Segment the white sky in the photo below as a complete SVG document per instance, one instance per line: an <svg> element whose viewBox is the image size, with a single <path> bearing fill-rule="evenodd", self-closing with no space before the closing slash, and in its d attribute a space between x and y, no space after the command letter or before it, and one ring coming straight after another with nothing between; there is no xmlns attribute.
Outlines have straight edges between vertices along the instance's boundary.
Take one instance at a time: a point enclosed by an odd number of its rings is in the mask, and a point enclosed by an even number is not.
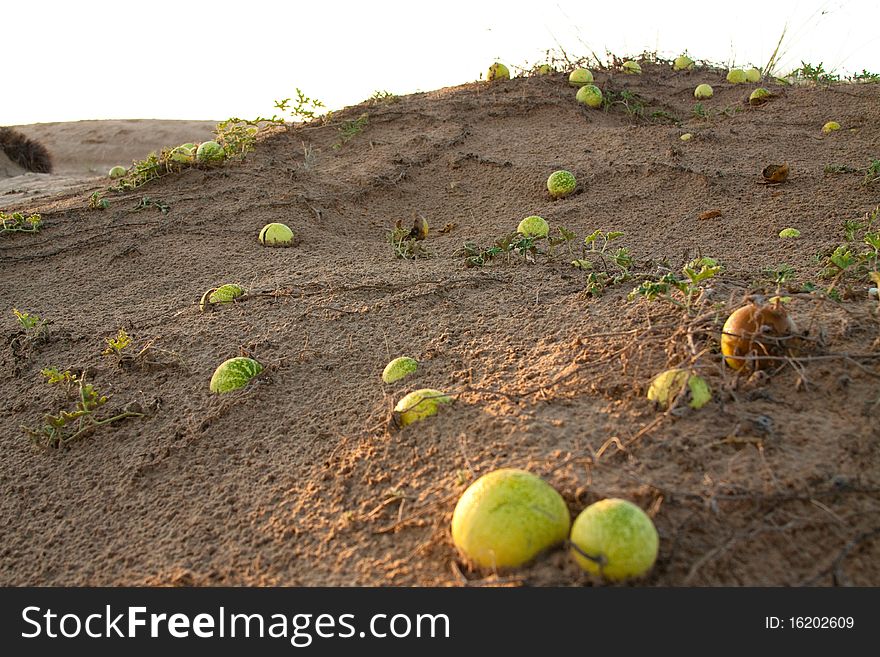
<svg viewBox="0 0 880 657"><path fill-rule="evenodd" d="M229 3L225 0L75 1L4 0L0 14L0 32L6 35L0 67L0 125L107 118L220 119L274 114L273 100L293 96L295 86L334 109L357 103L381 89L402 94L460 84L477 79L495 59L517 66L543 61L544 51L562 45L570 55L605 54L606 48L620 55L652 50L673 57L687 49L691 57L729 64L764 66L787 23L788 31L779 72L788 72L804 60L839 72L880 71L880 2L873 0L838 1L736 0L724 3L560 0L443 0L435 2L384 0Z"/></svg>

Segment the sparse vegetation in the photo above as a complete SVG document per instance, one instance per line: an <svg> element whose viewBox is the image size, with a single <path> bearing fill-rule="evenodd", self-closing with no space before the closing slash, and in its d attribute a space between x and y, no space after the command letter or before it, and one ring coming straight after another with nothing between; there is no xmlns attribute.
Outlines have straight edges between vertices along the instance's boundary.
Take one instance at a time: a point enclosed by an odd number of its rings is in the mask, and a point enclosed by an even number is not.
<svg viewBox="0 0 880 657"><path fill-rule="evenodd" d="M48 367L41 371L48 385L63 384L68 397L75 386L77 399L73 410L60 410L55 413L49 413L44 416L42 425L35 429L24 426L22 428L35 445L45 448L61 448L83 437L97 428L130 417L142 417L143 413L132 410L124 410L111 416L99 417L99 412L109 400L108 396L103 395L91 384L86 382L84 376L72 374L69 370L61 371L53 367Z"/></svg>
<svg viewBox="0 0 880 657"><path fill-rule="evenodd" d="M589 296L600 296L606 287L626 281L632 276L630 270L634 262L633 258L628 249L622 246L612 252L609 247L611 243L623 237L625 233L618 231L605 232L597 230L584 239L581 258L571 262L574 267L586 273L585 279L586 285L585 293Z"/></svg>
<svg viewBox="0 0 880 657"><path fill-rule="evenodd" d="M823 84L825 85L840 81L840 75L826 72L822 61L816 66L809 63L801 61L801 66L790 73L788 77L795 81L807 81L816 84Z"/></svg>
<svg viewBox="0 0 880 657"><path fill-rule="evenodd" d="M399 102L399 96L389 91L383 90L378 90L371 95L367 102L371 105L393 104Z"/></svg>
<svg viewBox="0 0 880 657"><path fill-rule="evenodd" d="M354 137L360 134L369 121L369 116L366 112L352 120L343 122L339 129L340 139L332 145L333 149L337 150Z"/></svg>
<svg viewBox="0 0 880 657"><path fill-rule="evenodd" d="M36 213L26 216L25 213L17 212L9 214L0 212L0 234L15 232L22 232L35 233L39 231L42 225L41 215Z"/></svg>
<svg viewBox="0 0 880 657"><path fill-rule="evenodd" d="M308 97L303 93L301 89L296 88L296 98L288 98L281 100L276 100L274 104L275 108L282 112L287 112L295 121L302 122L308 122L322 115L327 119L330 113L324 111L326 106L322 101ZM273 116L273 121L281 121Z"/></svg>
<svg viewBox="0 0 880 657"><path fill-rule="evenodd" d="M873 279L873 273L880 269L880 205L872 211L866 213L862 219L845 221L843 225L844 243L837 246L829 253L816 255L821 267L817 277L832 281L825 294L833 294L839 285L848 279L865 283Z"/></svg>
<svg viewBox="0 0 880 657"><path fill-rule="evenodd" d="M170 205L159 199L154 199L148 196L144 196L133 209L137 211L151 208L155 208L163 214L167 214L170 210Z"/></svg>
<svg viewBox="0 0 880 657"><path fill-rule="evenodd" d="M663 300L690 313L700 304L705 290L705 283L722 272L722 267L715 259L707 257L700 257L689 262L682 268L683 278L670 271L653 280L645 280L628 295L630 300L640 297L653 301L658 299Z"/></svg>
<svg viewBox="0 0 880 657"><path fill-rule="evenodd" d="M98 192L96 191L90 195L89 202L89 209L102 210L107 209L111 203L104 196L102 192Z"/></svg>

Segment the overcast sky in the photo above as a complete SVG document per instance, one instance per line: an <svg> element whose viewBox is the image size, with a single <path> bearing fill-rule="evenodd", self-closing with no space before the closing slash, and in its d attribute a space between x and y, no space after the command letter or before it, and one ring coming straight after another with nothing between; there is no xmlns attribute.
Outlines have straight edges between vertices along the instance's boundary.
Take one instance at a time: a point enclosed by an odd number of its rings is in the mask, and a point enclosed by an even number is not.
<svg viewBox="0 0 880 657"><path fill-rule="evenodd" d="M518 66L542 62L545 50L561 47L574 56L596 53L637 54L647 49L672 58L686 49L693 58L728 64L764 66L773 51L785 25L789 25L779 72L788 72L802 60L844 73L880 70L880 2L873 0L834 2L743 0L728 3L555 0L546 1L448 0L432 3L396 0L251 3L220 0L76 1L6 0L0 18L6 36L0 74L0 125L106 118L220 119L273 114L273 100L293 96L296 86L335 109L362 101L379 89L404 94L475 81L495 59Z"/></svg>

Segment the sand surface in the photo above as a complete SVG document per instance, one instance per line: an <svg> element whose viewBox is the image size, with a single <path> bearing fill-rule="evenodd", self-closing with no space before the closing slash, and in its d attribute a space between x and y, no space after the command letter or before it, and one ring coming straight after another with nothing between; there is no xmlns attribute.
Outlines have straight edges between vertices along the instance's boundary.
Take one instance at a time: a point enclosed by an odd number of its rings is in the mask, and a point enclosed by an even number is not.
<svg viewBox="0 0 880 657"><path fill-rule="evenodd" d="M880 184L863 185L866 164L880 156L880 85L782 88L764 107L748 107L749 85L729 85L718 71L677 72L645 63L643 76L596 73L605 93L638 93L645 110L621 101L605 112L578 106L564 74L473 84L345 109L328 122L266 131L249 157L214 169L189 168L125 193L107 192L108 210L88 210L88 194L108 187L104 170L160 147L208 137L214 122L88 122L20 127L54 152L58 174L0 180L0 209L42 213L40 233L0 235L2 405L0 409L0 585L492 585L497 575L469 569L452 545L449 526L456 500L469 482L498 467L523 467L543 476L562 494L573 516L605 496L631 499L651 514L660 534L659 561L639 586L880 585L880 428L880 321L864 279L841 278L839 302L803 291L823 267L814 258L843 242L843 222L862 218L880 203ZM755 376L736 376L718 355L725 317L750 295L772 295L777 287L761 270L786 263L796 272L782 290L803 336L802 359ZM36 448L21 427L42 427L44 414L75 407L62 384L48 386L39 370L51 366L81 374L109 399L98 417L142 413L101 426L63 449ZM467 267L464 243L487 247L533 213L577 233L572 256L562 244L550 255L500 257L481 267ZM724 265L690 315L668 302L626 299L635 285L703 254ZM570 266L585 236L597 229L618 231L634 258L631 278L590 297L585 273ZM691 363L712 386L714 400L698 411L659 412L643 396L657 371ZM500 579L505 584L582 586L593 583L561 547ZM457 403L401 431L388 427L392 407L404 393L425 386L454 393ZM217 364L239 354L259 359L267 371L244 390L219 396L207 384ZM409 223L418 212L430 222L426 259L398 259L386 238L397 219ZM251 291L246 300L210 313L198 312L203 291L233 281ZM299 236L294 248L263 248L256 235L269 222L286 222ZM408 354L422 363L417 374L389 386L379 379L387 360ZM544 183L555 169L570 169L580 182L576 195L553 202ZM32 340L16 323L13 306L50 321L46 335ZM716 88L708 119L694 115L693 88L702 81ZM786 161L792 173L783 185L761 185L763 166ZM123 360L101 353L121 327L134 340ZM346 125L366 112L369 122L343 143ZM833 118L845 129L824 137L819 128ZM846 165L856 173L825 174L828 164ZM785 227L798 227L802 239L780 240ZM596 270L614 266L594 255Z"/></svg>

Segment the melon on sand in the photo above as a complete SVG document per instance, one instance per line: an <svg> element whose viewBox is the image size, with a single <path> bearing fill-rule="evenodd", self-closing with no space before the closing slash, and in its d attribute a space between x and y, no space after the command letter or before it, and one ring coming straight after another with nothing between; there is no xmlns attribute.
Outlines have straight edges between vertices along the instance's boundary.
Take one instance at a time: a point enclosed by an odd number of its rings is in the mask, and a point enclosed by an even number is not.
<svg viewBox="0 0 880 657"><path fill-rule="evenodd" d="M721 337L721 351L728 366L735 370L751 371L780 365L783 357L790 355L796 346L797 328L781 302L764 304L750 304L740 307L729 316L724 325Z"/></svg>
<svg viewBox="0 0 880 657"><path fill-rule="evenodd" d="M640 507L626 500L614 498L597 501L583 510L572 525L570 539L572 555L580 567L593 574L601 576L610 581L619 581L642 576L652 568L657 558L659 546L659 536L652 520Z"/></svg>
<svg viewBox="0 0 880 657"><path fill-rule="evenodd" d="M294 235L293 231L287 226L281 223L270 223L263 227L260 232L258 238L261 244L265 246L276 246L283 247L292 246Z"/></svg>
<svg viewBox="0 0 880 657"><path fill-rule="evenodd" d="M491 81L500 80L506 80L510 79L509 69L503 64L499 62L495 62L489 67L487 75L487 80Z"/></svg>
<svg viewBox="0 0 880 657"><path fill-rule="evenodd" d="M198 147L195 154L195 158L197 162L205 164L220 164L225 158L225 152L222 146L217 141L207 141L201 143Z"/></svg>
<svg viewBox="0 0 880 657"><path fill-rule="evenodd" d="M674 60L673 65L673 70L677 71L686 70L690 70L694 68L694 61L689 57L685 55L681 55Z"/></svg>
<svg viewBox="0 0 880 657"><path fill-rule="evenodd" d="M216 393L224 393L239 389L247 385L251 379L260 373L263 369L262 365L255 360L247 357L234 357L223 362L217 367L210 381L210 391Z"/></svg>
<svg viewBox="0 0 880 657"><path fill-rule="evenodd" d="M387 364L382 373L382 380L389 384L399 380L415 372L418 368L418 363L415 359L406 356L402 356L394 359Z"/></svg>
<svg viewBox="0 0 880 657"><path fill-rule="evenodd" d="M454 545L469 563L485 569L513 568L526 564L541 553L565 541L570 528L570 515L566 503L555 489L538 476L523 470L506 468L493 471L482 476L470 485L460 497L453 513L451 531Z"/></svg>
<svg viewBox="0 0 880 657"><path fill-rule="evenodd" d="M230 303L245 294L245 290L237 284L225 284L216 288L212 288L204 293L200 301L199 307L202 312L211 309L214 304Z"/></svg>
<svg viewBox="0 0 880 657"><path fill-rule="evenodd" d="M699 409L711 400L711 392L704 378L682 369L671 369L660 373L652 380L646 393L647 398L665 410L675 402L679 395L683 393L687 404L694 409Z"/></svg>
<svg viewBox="0 0 880 657"><path fill-rule="evenodd" d="M571 86L580 87L586 84L592 83L594 79L593 74L587 68L576 68L569 74L569 83Z"/></svg>
<svg viewBox="0 0 880 657"><path fill-rule="evenodd" d="M694 95L695 99L708 99L713 97L713 90L711 86L705 83L699 85L695 88Z"/></svg>
<svg viewBox="0 0 880 657"><path fill-rule="evenodd" d="M602 105L603 96L601 91L597 86L590 84L586 84L579 89L576 95L576 101L596 109Z"/></svg>
<svg viewBox="0 0 880 657"><path fill-rule="evenodd" d="M575 191L577 184L575 177L571 172L564 170L559 170L551 174L547 181L547 189L553 199L559 199L564 198L570 195Z"/></svg>
<svg viewBox="0 0 880 657"><path fill-rule="evenodd" d="M420 421L436 414L440 405L453 403L452 397L439 390L426 388L411 392L399 400L394 409L393 420L396 425L402 428L414 422Z"/></svg>
<svg viewBox="0 0 880 657"><path fill-rule="evenodd" d="M517 228L518 233L526 237L547 237L549 230L549 225L541 216L534 215L525 218L520 222Z"/></svg>

